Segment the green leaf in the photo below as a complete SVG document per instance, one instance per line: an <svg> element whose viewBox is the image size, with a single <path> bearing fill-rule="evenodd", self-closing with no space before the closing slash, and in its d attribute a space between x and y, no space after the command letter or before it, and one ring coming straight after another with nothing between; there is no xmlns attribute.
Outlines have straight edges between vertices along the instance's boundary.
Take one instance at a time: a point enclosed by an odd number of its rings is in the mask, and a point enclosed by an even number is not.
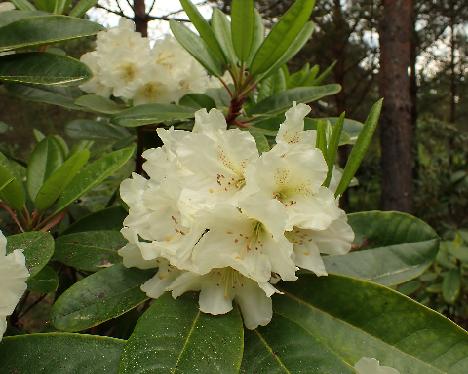
<svg viewBox="0 0 468 374"><path fill-rule="evenodd" d="M35 17L20 19L0 27L0 52L41 45L55 43L78 38L94 35L104 28L96 23L88 20L84 20L63 16L50 16Z"/></svg>
<svg viewBox="0 0 468 374"><path fill-rule="evenodd" d="M288 87L291 88L295 87L306 86L302 83L306 80L310 73L310 67L309 63L306 63L301 69L291 74L288 81Z"/></svg>
<svg viewBox="0 0 468 374"><path fill-rule="evenodd" d="M64 159L68 157L69 153L69 149L68 146L63 138L59 135L53 135L52 138L55 143L59 146L61 153Z"/></svg>
<svg viewBox="0 0 468 374"><path fill-rule="evenodd" d="M52 13L60 15L64 13L66 7L70 5L70 0L55 0L54 12Z"/></svg>
<svg viewBox="0 0 468 374"><path fill-rule="evenodd" d="M206 108L208 111L216 107L215 101L209 96L205 94L185 94L179 101L179 105L183 106L197 109Z"/></svg>
<svg viewBox="0 0 468 374"><path fill-rule="evenodd" d="M278 94L286 90L286 81L284 72L282 68L278 69L266 79L263 80L259 85L257 99L258 102L268 97L273 95Z"/></svg>
<svg viewBox="0 0 468 374"><path fill-rule="evenodd" d="M339 145L350 144L354 144L358 137L364 126L361 122L360 122L346 118L344 120L342 136L340 138ZM305 130L316 129L317 121L322 120L329 121L332 125L333 128L337 123L339 119L338 117L316 118L308 118L308 117L304 119L304 126Z"/></svg>
<svg viewBox="0 0 468 374"><path fill-rule="evenodd" d="M55 213L59 212L90 190L99 184L108 177L113 174L127 163L134 153L136 147L132 146L105 155L98 160L88 165L79 172L72 180L62 194L59 199L57 208L55 209Z"/></svg>
<svg viewBox="0 0 468 374"><path fill-rule="evenodd" d="M1 181L0 188L0 192L10 184L14 179L14 177L7 178L6 179L4 174L2 175L1 169L0 172L0 177Z"/></svg>
<svg viewBox="0 0 468 374"><path fill-rule="evenodd" d="M223 75L223 70L219 61L215 60L210 53L208 48L201 38L179 22L171 20L170 25L172 31L175 37L180 44L212 74L219 76Z"/></svg>
<svg viewBox="0 0 468 374"><path fill-rule="evenodd" d="M57 2L60 2L57 0L34 0L34 3L37 8L38 9L48 13L54 13L55 6Z"/></svg>
<svg viewBox="0 0 468 374"><path fill-rule="evenodd" d="M260 153L267 152L270 150L270 146L268 141L266 137L262 132L261 129L258 129L253 127L249 127L248 130L254 138L256 143L257 149Z"/></svg>
<svg viewBox="0 0 468 374"><path fill-rule="evenodd" d="M213 11L212 24L213 29L216 39L220 46L228 61L231 65L235 65L238 60L234 48L232 41L231 30L231 26L230 22L224 13L219 10L216 7Z"/></svg>
<svg viewBox="0 0 468 374"><path fill-rule="evenodd" d="M337 373L343 374L355 372L350 365L332 351L322 342L296 322L276 314L266 328L259 328L253 331L247 330L246 334L245 349L241 372L246 374L255 373L306 373L310 374Z"/></svg>
<svg viewBox="0 0 468 374"><path fill-rule="evenodd" d="M322 154L323 154L325 159L326 159L327 155L327 141L326 134L327 122L323 120L319 120L317 124L317 134L316 143L315 147L321 150Z"/></svg>
<svg viewBox="0 0 468 374"><path fill-rule="evenodd" d="M107 208L88 214L67 227L60 235L67 235L69 234L87 231L111 230L115 230L119 231L123 226L123 221L129 213L121 206L120 205Z"/></svg>
<svg viewBox="0 0 468 374"><path fill-rule="evenodd" d="M250 66L257 51L261 44L263 43L265 35L265 29L262 18L258 11L254 8L254 21L253 38L252 45L249 56L247 60L247 65Z"/></svg>
<svg viewBox="0 0 468 374"><path fill-rule="evenodd" d="M46 137L36 145L31 154L28 161L26 187L31 200L34 201L40 188L51 175L56 170L63 164L63 156L58 144L54 141L52 137Z"/></svg>
<svg viewBox="0 0 468 374"><path fill-rule="evenodd" d="M188 107L172 104L159 104L155 103L153 104L143 104L123 111L113 117L112 118L112 122L118 125L126 127L136 127L151 124L157 124L163 122L175 120L182 120L194 117L195 109Z"/></svg>
<svg viewBox="0 0 468 374"><path fill-rule="evenodd" d="M253 0L233 0L231 4L231 32L234 49L240 61L245 62L249 57L253 44L255 19L254 10L254 5Z"/></svg>
<svg viewBox="0 0 468 374"><path fill-rule="evenodd" d="M442 286L442 294L444 299L447 303L451 304L455 303L458 298L460 294L461 284L461 277L459 269L451 269L444 278Z"/></svg>
<svg viewBox="0 0 468 374"><path fill-rule="evenodd" d="M468 334L462 329L446 318L403 295L386 287L369 282L338 276L318 277L311 275L305 275L297 282L286 282L277 286L286 294L274 296L274 312L273 321L280 316L298 325L325 345L352 367L361 357L374 357L383 365L394 367L402 373L422 374L437 373L465 373L468 369ZM279 352L283 356L299 354L295 344L287 344L287 337L273 343L282 347ZM289 335L294 337L298 331L291 328ZM270 325L258 331L270 330ZM340 371L318 371L335 373ZM259 369L257 372L270 372Z"/></svg>
<svg viewBox="0 0 468 374"><path fill-rule="evenodd" d="M104 121L97 121L90 119L76 119L65 124L65 134L72 139L81 139L103 141L107 141L111 140L118 141L128 137L132 134L127 129L107 123Z"/></svg>
<svg viewBox="0 0 468 374"><path fill-rule="evenodd" d="M300 87L288 90L276 95L267 98L254 105L249 111L249 115L255 115L270 116L284 112L292 106L294 101L298 103L308 103L319 99L326 96L338 93L341 89L339 85L335 84L330 84L330 85L311 87Z"/></svg>
<svg viewBox="0 0 468 374"><path fill-rule="evenodd" d="M208 50L214 59L220 63L224 60L224 55L221 50L213 31L210 25L203 17L199 12L196 6L189 0L180 0L181 5L188 17L195 27L208 48Z"/></svg>
<svg viewBox="0 0 468 374"><path fill-rule="evenodd" d="M251 71L253 75L258 75L268 70L273 64L284 56L299 33L311 15L316 0L297 0L285 14L281 18L278 23L274 25L272 29L258 50L253 60L251 67Z"/></svg>
<svg viewBox="0 0 468 374"><path fill-rule="evenodd" d="M116 251L120 249L128 243L119 231L111 231L96 231L82 232L65 235L60 236L56 241L56 247L54 259L68 266L76 268L74 269L92 272L96 272L105 268L121 262L121 258Z"/></svg>
<svg viewBox="0 0 468 374"><path fill-rule="evenodd" d="M5 202L11 207L15 209L20 209L24 206L25 202L25 194L21 180L19 175L18 177L15 172L12 168L11 164L7 158L0 152L0 186L2 187L0 190L0 200Z"/></svg>
<svg viewBox="0 0 468 374"><path fill-rule="evenodd" d="M342 132L345 118L345 113L343 112L336 123L332 128L332 131L328 146L327 147L326 159L328 166L328 171L326 181L324 182L324 186L329 187L335 163Z"/></svg>
<svg viewBox="0 0 468 374"><path fill-rule="evenodd" d="M41 293L46 293L53 292L57 290L59 284L59 280L58 275L54 269L50 266L46 266L37 274L33 277L28 279L27 283L28 285L28 290Z"/></svg>
<svg viewBox="0 0 468 374"><path fill-rule="evenodd" d="M38 144L40 142L46 137L44 133L43 134L40 130L34 129L33 130L33 134L34 138Z"/></svg>
<svg viewBox="0 0 468 374"><path fill-rule="evenodd" d="M150 278L154 271L144 271L137 269L130 269L118 264L93 274L75 283L62 294L53 306L51 318L54 326L60 330L72 332L88 329L108 320L120 316L145 301L147 297L140 289L141 284Z"/></svg>
<svg viewBox="0 0 468 374"><path fill-rule="evenodd" d="M226 315L213 316L200 312L198 304L192 295L185 296L175 300L167 293L155 301L139 320L134 332L127 342L122 355L119 373L154 372L169 373L218 373L223 374L238 373L242 358L243 344L243 323L237 308Z"/></svg>
<svg viewBox="0 0 468 374"><path fill-rule="evenodd" d="M126 109L124 106L120 105L108 98L98 95L91 94L87 94L79 97L75 100L75 104L83 107L97 113L108 114L115 114L122 111L122 110Z"/></svg>
<svg viewBox="0 0 468 374"><path fill-rule="evenodd" d="M74 104L73 90L79 90L74 87L46 86L38 86L32 87L19 84L8 84L6 87L10 95L26 100L51 104L74 110L84 110L84 108Z"/></svg>
<svg viewBox="0 0 468 374"><path fill-rule="evenodd" d="M30 53L24 53L5 56L0 56L0 81L31 84L38 85L56 85L65 86L81 84L93 75L87 66L74 58L47 53L32 52Z"/></svg>
<svg viewBox="0 0 468 374"><path fill-rule="evenodd" d="M86 12L97 4L97 0L79 0L72 10L70 11L69 16L73 17L80 18L86 14Z"/></svg>
<svg viewBox="0 0 468 374"><path fill-rule="evenodd" d="M88 161L90 154L89 150L85 149L74 154L69 158L47 179L38 192L34 201L36 207L39 211L43 211L53 205L74 178Z"/></svg>
<svg viewBox="0 0 468 374"><path fill-rule="evenodd" d="M394 285L408 281L421 275L434 261L438 250L439 239L436 233L429 225L417 218L405 213L397 212L370 211L348 214L348 220L355 233L354 250L345 255L331 256L324 257L325 264L328 272L333 274L344 275L371 281L387 285Z"/></svg>
<svg viewBox="0 0 468 374"><path fill-rule="evenodd" d="M8 24L21 19L36 17L41 17L49 15L45 12L38 11L34 10L13 10L11 11L5 12L1 12L0 15L0 27L2 27Z"/></svg>
<svg viewBox="0 0 468 374"><path fill-rule="evenodd" d="M256 75L257 82L267 77L279 68L286 64L291 59L299 52L309 39L313 32L314 28L314 23L311 21L305 24L299 33L289 47L285 54L279 59L273 62L271 66L267 70L261 74Z"/></svg>
<svg viewBox="0 0 468 374"><path fill-rule="evenodd" d="M26 260L26 266L28 269L30 277L33 277L41 271L47 264L52 257L53 256L55 243L53 237L47 232L27 232L7 237L7 253L10 253L17 249L22 250Z"/></svg>
<svg viewBox="0 0 468 374"><path fill-rule="evenodd" d="M422 282L415 280L416 281L411 281L403 283L402 284L398 286L398 291L406 295L410 295L420 289L422 285Z"/></svg>
<svg viewBox="0 0 468 374"><path fill-rule="evenodd" d="M308 75L304 81L300 83L307 86L315 85L317 84L313 84L320 70L320 66L317 64L310 68Z"/></svg>
<svg viewBox="0 0 468 374"><path fill-rule="evenodd" d="M100 336L62 333L43 333L5 337L0 345L0 354L3 373L27 374L32 372L39 373L75 373L84 374L107 373L117 373L121 351L126 341L113 338Z"/></svg>
<svg viewBox="0 0 468 374"><path fill-rule="evenodd" d="M310 85L319 85L321 84L328 78L332 71L336 63L336 61L335 61L327 67L318 77L309 77L309 80L305 82L305 84Z"/></svg>
<svg viewBox="0 0 468 374"><path fill-rule="evenodd" d="M382 104L382 98L372 106L371 111L357 140L356 143L352 149L345 167L340 181L335 192L335 196L341 195L346 189L354 176L362 161L372 140L373 135L377 126Z"/></svg>
<svg viewBox="0 0 468 374"><path fill-rule="evenodd" d="M24 11L33 11L37 9L28 1L26 0L11 0L11 2L15 5L17 9Z"/></svg>

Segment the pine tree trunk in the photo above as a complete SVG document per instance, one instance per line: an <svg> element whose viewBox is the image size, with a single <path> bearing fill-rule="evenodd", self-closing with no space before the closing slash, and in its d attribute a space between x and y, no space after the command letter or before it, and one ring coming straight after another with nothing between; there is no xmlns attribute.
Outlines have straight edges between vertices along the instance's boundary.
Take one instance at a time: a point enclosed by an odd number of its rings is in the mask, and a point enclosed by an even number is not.
<svg viewBox="0 0 468 374"><path fill-rule="evenodd" d="M412 210L412 138L411 105L409 68L410 64L412 0L383 0L383 11L379 34L380 38L380 78L379 87L380 95L385 98L380 123L381 159L382 178L381 183L381 205L383 210L399 210L408 212Z"/></svg>

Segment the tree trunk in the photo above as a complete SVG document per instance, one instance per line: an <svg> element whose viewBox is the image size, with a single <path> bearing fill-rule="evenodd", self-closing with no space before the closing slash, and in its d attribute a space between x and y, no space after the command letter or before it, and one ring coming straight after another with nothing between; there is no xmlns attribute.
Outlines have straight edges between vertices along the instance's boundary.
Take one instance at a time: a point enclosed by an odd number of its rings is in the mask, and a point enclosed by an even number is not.
<svg viewBox="0 0 468 374"><path fill-rule="evenodd" d="M409 212L412 210L412 146L411 105L409 68L410 64L412 0L383 0L383 12L380 24L380 78L379 87L380 95L385 98L380 123L381 161L382 178L381 183L381 205L383 210L397 210Z"/></svg>
<svg viewBox="0 0 468 374"><path fill-rule="evenodd" d="M134 15L134 20L136 27L136 31L140 33L143 37L147 37L148 27L148 20L146 12L145 1L143 0L134 0L133 4L135 16ZM142 157L142 154L145 148L145 132L143 127L139 127L137 130L137 146L135 163L135 171L141 174L143 171L142 166L144 161Z"/></svg>
<svg viewBox="0 0 468 374"><path fill-rule="evenodd" d="M412 137L413 171L412 175L414 181L417 181L419 177L419 160L418 156L417 133L417 114L418 110L417 105L417 96L418 92L416 67L419 45L418 35L416 31L416 12L413 5L411 17L411 35L410 58L410 86L411 108L411 115Z"/></svg>
<svg viewBox="0 0 468 374"><path fill-rule="evenodd" d="M145 1L143 0L134 0L134 7L135 15L134 19L136 26L136 31L140 32L143 37L147 37L148 25L148 21L146 12Z"/></svg>
<svg viewBox="0 0 468 374"><path fill-rule="evenodd" d="M456 119L456 83L455 60L455 52L456 48L455 33L454 26L455 28L455 23L454 4L453 0L450 3L450 16L449 20L450 32L450 104L449 119L448 119L450 123L455 123Z"/></svg>

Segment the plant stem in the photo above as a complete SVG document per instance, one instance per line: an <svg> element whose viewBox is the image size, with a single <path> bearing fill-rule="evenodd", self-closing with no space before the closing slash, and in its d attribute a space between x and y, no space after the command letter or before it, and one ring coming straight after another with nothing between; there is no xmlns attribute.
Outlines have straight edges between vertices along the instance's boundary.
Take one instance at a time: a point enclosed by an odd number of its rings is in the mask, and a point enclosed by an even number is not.
<svg viewBox="0 0 468 374"><path fill-rule="evenodd" d="M135 164L135 172L139 174L141 174L143 170L142 166L143 164L143 159L142 154L144 150L144 127L138 127L137 130L137 146Z"/></svg>
<svg viewBox="0 0 468 374"><path fill-rule="evenodd" d="M7 205L3 203L0 203L0 208L2 208L5 210L6 210L13 220L18 227L21 232L24 232L24 230L21 224L15 211Z"/></svg>

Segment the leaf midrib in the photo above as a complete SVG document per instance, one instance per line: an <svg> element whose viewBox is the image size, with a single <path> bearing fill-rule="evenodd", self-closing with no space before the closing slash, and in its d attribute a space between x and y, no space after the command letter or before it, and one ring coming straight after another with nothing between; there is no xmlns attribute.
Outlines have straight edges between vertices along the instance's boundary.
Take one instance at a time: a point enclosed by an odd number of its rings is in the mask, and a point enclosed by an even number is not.
<svg viewBox="0 0 468 374"><path fill-rule="evenodd" d="M200 316L200 310L198 310L196 315L193 321L189 331L185 339L184 343L180 352L177 358L174 366L171 370L171 374L172 374L176 373L181 358L186 349L191 336L193 333L196 324Z"/></svg>
<svg viewBox="0 0 468 374"><path fill-rule="evenodd" d="M266 348L269 351L271 355L279 365L286 373L291 374L292 374L278 356L276 355L268 344L268 343L259 332L257 329L253 330L253 331L258 337L260 341ZM307 331L309 334L308 330Z"/></svg>

